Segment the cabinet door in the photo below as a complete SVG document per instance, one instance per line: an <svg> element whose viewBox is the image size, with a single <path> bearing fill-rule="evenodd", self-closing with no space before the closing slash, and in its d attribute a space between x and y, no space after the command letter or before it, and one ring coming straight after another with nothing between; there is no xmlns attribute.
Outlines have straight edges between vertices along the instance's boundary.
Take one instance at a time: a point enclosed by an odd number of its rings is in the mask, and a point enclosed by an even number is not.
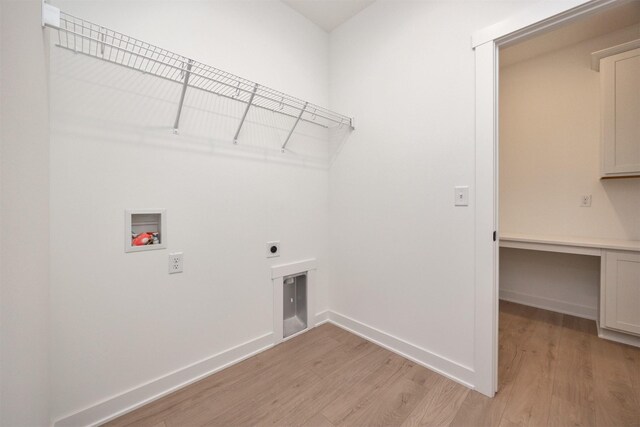
<svg viewBox="0 0 640 427"><path fill-rule="evenodd" d="M640 174L640 48L601 59L602 106L602 154L603 158L602 167L603 176L619 175Z"/></svg>
<svg viewBox="0 0 640 427"><path fill-rule="evenodd" d="M602 293L603 302L602 306L603 310L602 322L605 327L640 335L640 254L628 252L606 251L604 255Z"/></svg>

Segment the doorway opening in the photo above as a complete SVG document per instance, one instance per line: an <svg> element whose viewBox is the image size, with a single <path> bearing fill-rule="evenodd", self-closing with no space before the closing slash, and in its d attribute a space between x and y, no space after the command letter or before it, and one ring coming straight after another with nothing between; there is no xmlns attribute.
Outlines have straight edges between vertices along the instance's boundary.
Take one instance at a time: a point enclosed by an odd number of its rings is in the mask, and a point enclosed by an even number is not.
<svg viewBox="0 0 640 427"><path fill-rule="evenodd" d="M499 245L502 224L499 220L499 138L500 54L510 47L563 28L595 15L635 3L627 0L577 0L568 5L551 2L542 2L530 8L526 14L522 14L485 28L475 33L472 38L476 61L476 168L475 191L476 213L475 217L476 251L475 355L476 389L485 395L493 396L498 389L499 333ZM638 241L633 242L625 241L623 250L639 250ZM585 255L594 254L592 250L587 249Z"/></svg>
<svg viewBox="0 0 640 427"><path fill-rule="evenodd" d="M606 112L603 73L599 66L606 54L619 55L637 48L640 65L640 2L621 1L514 41L496 45L496 116L495 163L496 229L500 231L496 252L497 317L498 331L496 391L517 397L522 394L535 424L544 424L554 419L561 424L568 421L558 410L558 403L588 409L589 404L579 398L589 396L589 390L606 393L606 389L597 389L598 377L614 365L622 371L626 370L625 349L600 338L611 330L619 333L619 327L608 328L600 322L606 289L612 286L603 279L607 259L620 253L633 254L640 238L636 208L640 201L640 173L614 173L617 179L611 179L603 161ZM625 162L640 162L640 140L629 144L618 143ZM622 99L638 85L630 80L616 95ZM596 412L587 410L573 413L586 423ZM634 344L633 329L627 338L623 335L607 338ZM640 306L624 314L633 320L640 318ZM622 129L624 116L615 123L619 134L635 130ZM617 360L603 361L605 347ZM532 388L537 390L537 398L524 397ZM507 407L504 417L517 416ZM640 107L630 106L631 114L640 111ZM640 96L636 100L623 102L639 104ZM633 383L629 392L633 397Z"/></svg>

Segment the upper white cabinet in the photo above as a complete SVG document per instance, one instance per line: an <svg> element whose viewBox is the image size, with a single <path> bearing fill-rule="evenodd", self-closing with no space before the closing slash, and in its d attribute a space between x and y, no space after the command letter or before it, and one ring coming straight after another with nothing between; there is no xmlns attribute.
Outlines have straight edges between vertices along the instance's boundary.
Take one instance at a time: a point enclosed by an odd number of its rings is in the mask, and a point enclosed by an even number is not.
<svg viewBox="0 0 640 427"><path fill-rule="evenodd" d="M602 147L602 177L630 176L640 176L640 50L638 42L631 42L626 44L594 53L594 63L599 67L601 83Z"/></svg>
<svg viewBox="0 0 640 427"><path fill-rule="evenodd" d="M602 259L601 308L601 325L606 328L614 329L620 331L640 335L640 254L631 252L604 251Z"/></svg>

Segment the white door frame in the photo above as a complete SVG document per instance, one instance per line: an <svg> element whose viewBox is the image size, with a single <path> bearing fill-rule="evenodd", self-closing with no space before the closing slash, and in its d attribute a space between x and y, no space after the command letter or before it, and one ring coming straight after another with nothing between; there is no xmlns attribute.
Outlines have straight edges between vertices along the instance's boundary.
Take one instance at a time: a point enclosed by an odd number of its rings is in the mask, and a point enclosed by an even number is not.
<svg viewBox="0 0 640 427"><path fill-rule="evenodd" d="M499 236L498 207L498 78L499 66L497 49L546 31L583 16L597 12L627 0L565 0L561 1L542 1L522 14L483 29L472 35L472 46L475 50L475 85L476 97L475 106L476 116L475 139L476 154L475 173L476 186L475 245L475 349L474 365L476 390L490 397L497 391L498 381L498 241L493 241L494 230Z"/></svg>

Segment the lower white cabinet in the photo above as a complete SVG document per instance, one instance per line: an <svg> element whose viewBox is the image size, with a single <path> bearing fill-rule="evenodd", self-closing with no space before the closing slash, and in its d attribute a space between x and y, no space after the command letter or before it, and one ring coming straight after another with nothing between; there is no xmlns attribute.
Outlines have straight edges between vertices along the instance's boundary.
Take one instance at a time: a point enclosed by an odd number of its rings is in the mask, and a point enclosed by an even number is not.
<svg viewBox="0 0 640 427"><path fill-rule="evenodd" d="M640 335L640 254L635 252L629 252L604 250L602 258L601 281L601 299L600 322L602 327L634 334Z"/></svg>

